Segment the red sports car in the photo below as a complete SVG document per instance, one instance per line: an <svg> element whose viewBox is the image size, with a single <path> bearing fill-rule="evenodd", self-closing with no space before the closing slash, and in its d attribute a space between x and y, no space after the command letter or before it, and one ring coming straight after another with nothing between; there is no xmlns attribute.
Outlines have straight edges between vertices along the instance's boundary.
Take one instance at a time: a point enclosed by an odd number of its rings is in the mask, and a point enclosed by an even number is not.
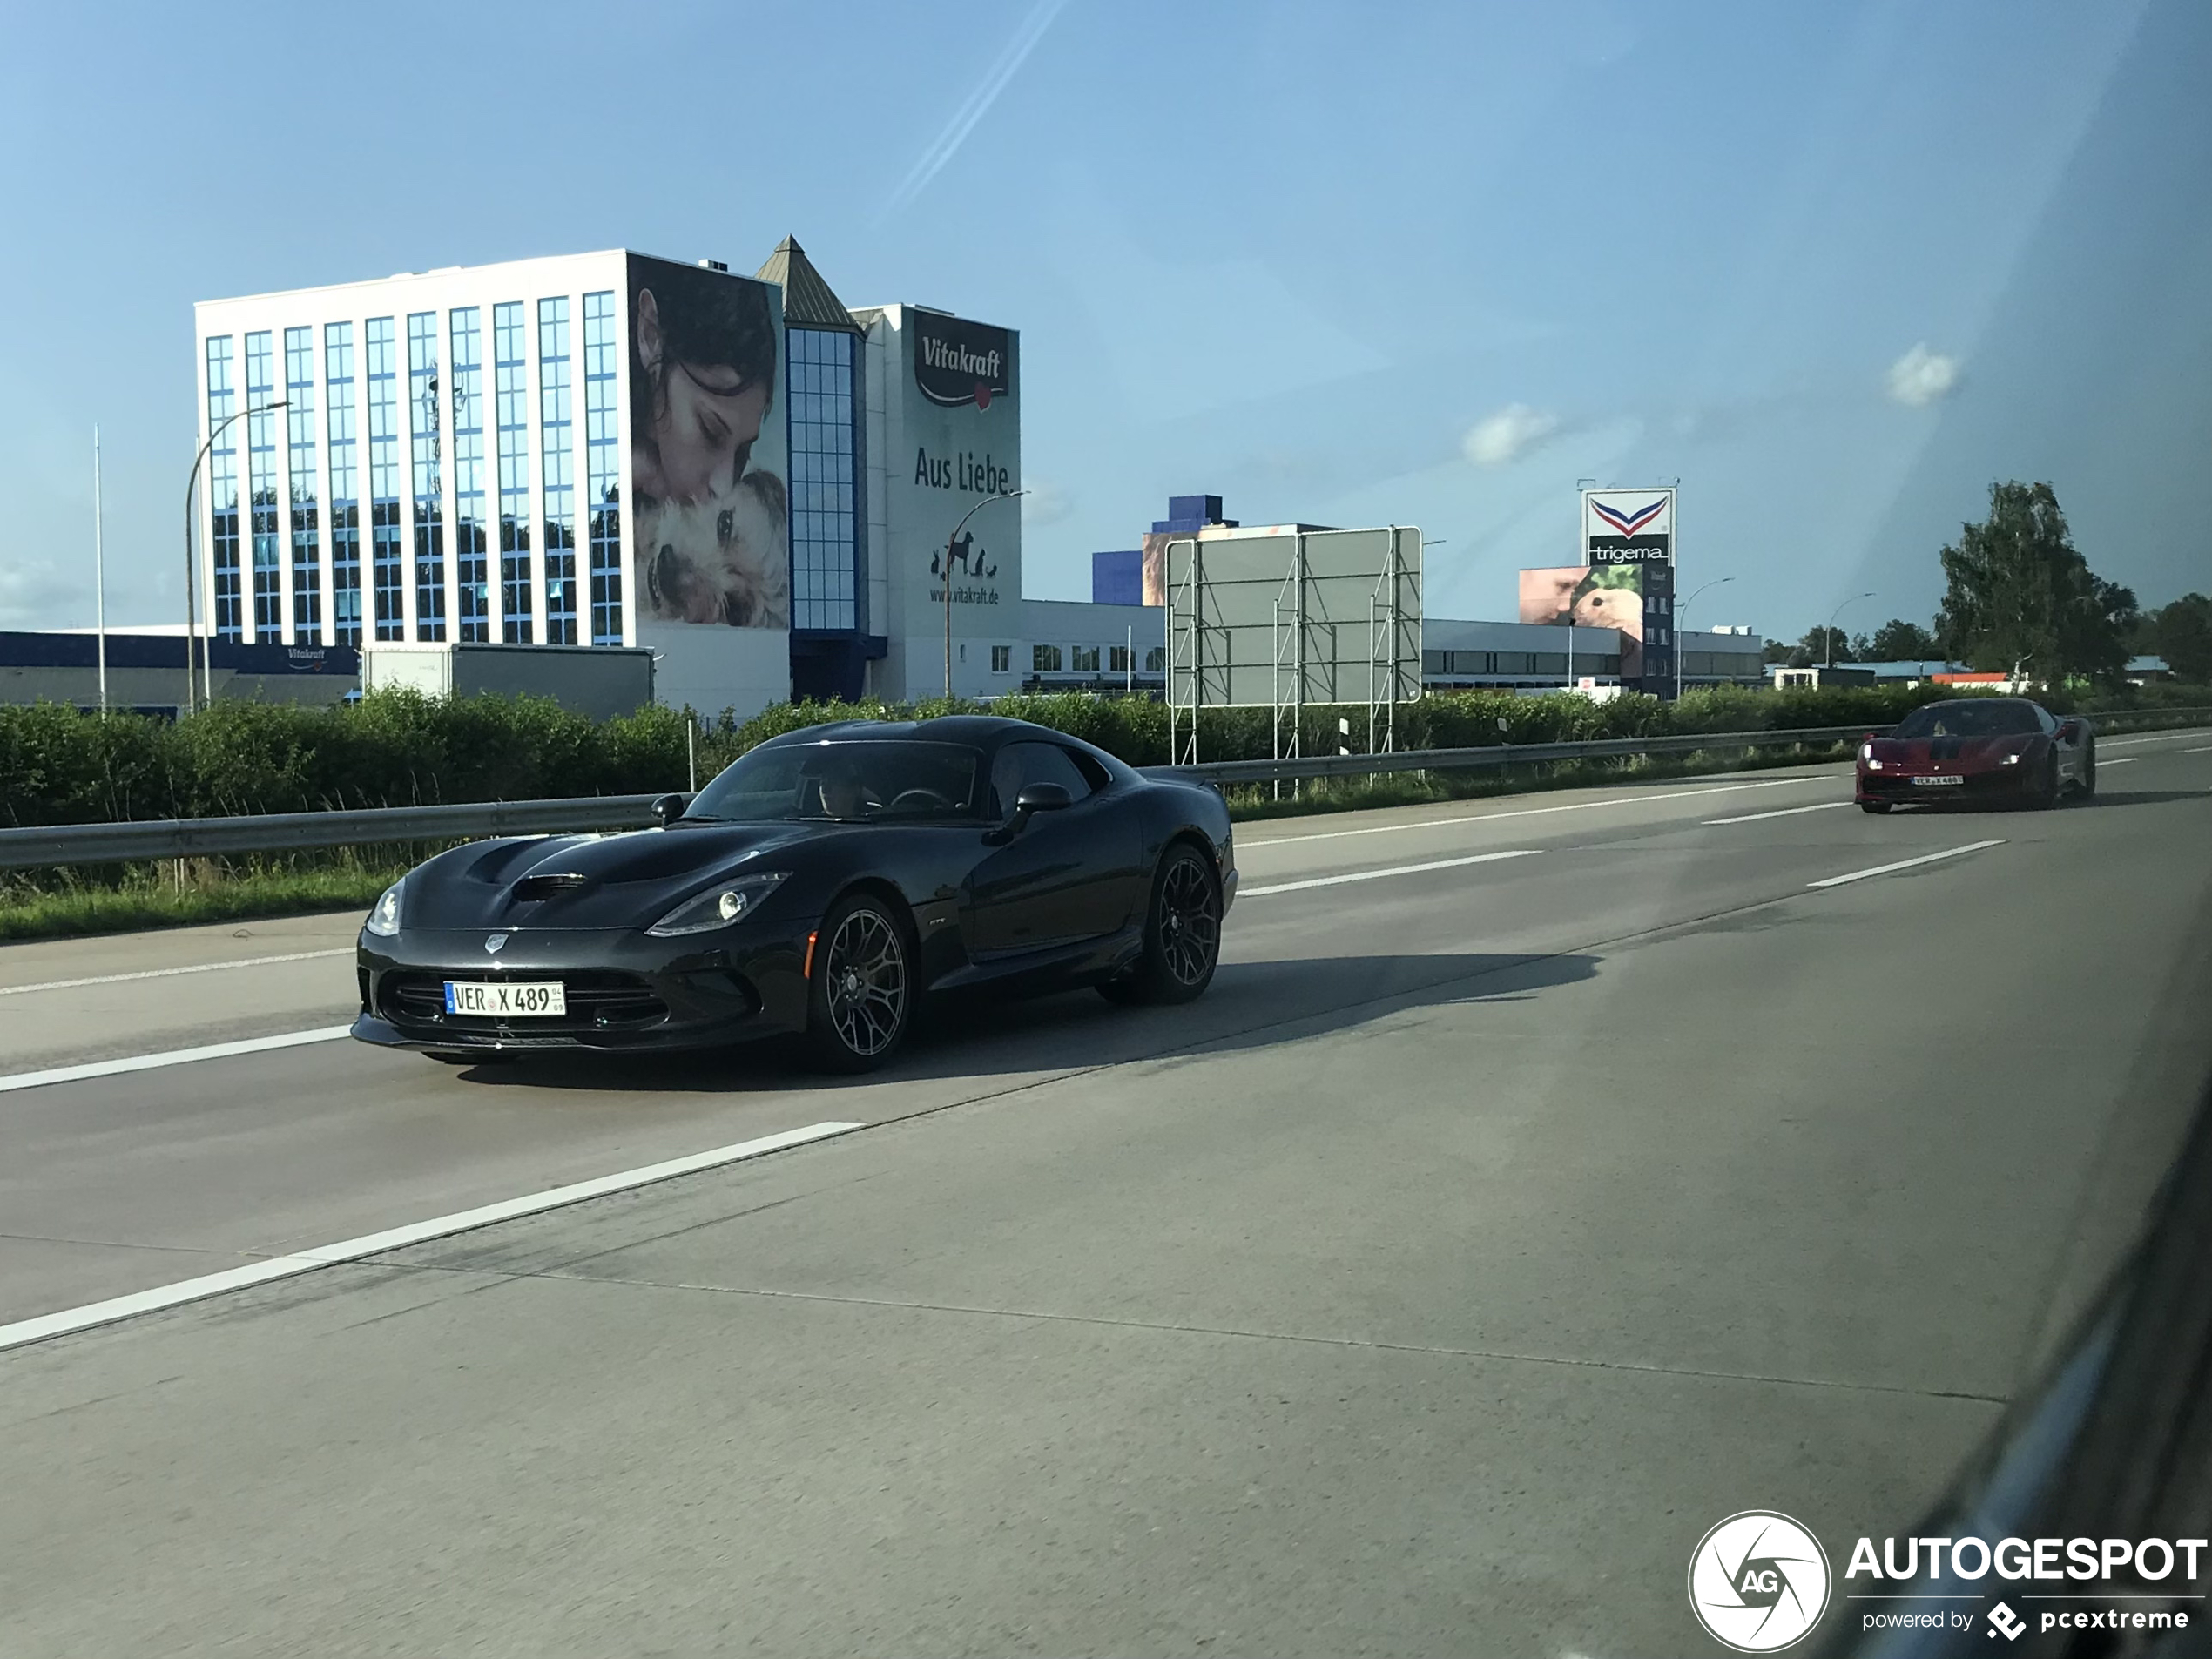
<svg viewBox="0 0 2212 1659"><path fill-rule="evenodd" d="M2059 717L2028 699L1979 698L1934 703L1914 711L1884 736L1870 736L1860 744L1857 766L1856 800L1865 813L1888 813L1895 805L2000 801L2049 808L2070 793L2086 799L2095 793L2095 734L2080 717Z"/></svg>

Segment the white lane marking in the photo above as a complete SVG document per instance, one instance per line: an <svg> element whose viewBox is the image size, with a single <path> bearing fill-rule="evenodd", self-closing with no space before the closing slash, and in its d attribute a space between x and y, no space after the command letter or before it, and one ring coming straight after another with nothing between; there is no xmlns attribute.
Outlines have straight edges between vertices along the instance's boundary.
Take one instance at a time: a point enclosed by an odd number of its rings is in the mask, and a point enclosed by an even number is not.
<svg viewBox="0 0 2212 1659"><path fill-rule="evenodd" d="M350 1035L350 1026L340 1026L248 1039L0 1076L0 1093L164 1068L194 1062L240 1055L336 1040Z"/></svg>
<svg viewBox="0 0 2212 1659"><path fill-rule="evenodd" d="M1536 848L1495 852L1386 867L1379 869L1325 876L1239 889L1237 896L1241 899L1360 882L1392 876L1439 870L1537 855Z"/></svg>
<svg viewBox="0 0 2212 1659"><path fill-rule="evenodd" d="M2005 844L2002 839L1983 840L1913 858L1879 866L1807 883L1809 888L1832 887L1943 860Z"/></svg>
<svg viewBox="0 0 2212 1659"><path fill-rule="evenodd" d="M855 1122L826 1122L380 1231L116 1298L0 1325L0 1351L333 1265L351 1262L442 1238L745 1160L865 1127Z"/></svg>
<svg viewBox="0 0 2212 1659"><path fill-rule="evenodd" d="M1704 821L1708 826L1739 824L1843 807L1852 805L1851 800L1822 803Z"/></svg>
<svg viewBox="0 0 2212 1659"><path fill-rule="evenodd" d="M2106 738L2099 738L2100 745L2107 747L2152 743L2179 741L2201 735L2201 731L2182 731L2161 734ZM2183 752L2196 752L2200 751L2187 751Z"/></svg>
<svg viewBox="0 0 2212 1659"><path fill-rule="evenodd" d="M1240 849L1246 850L1345 837L1433 828L1696 797L1745 790L1784 786L1826 780L1817 776L1761 781L1504 812L1472 814L1240 842Z"/></svg>
<svg viewBox="0 0 2212 1659"><path fill-rule="evenodd" d="M354 946L260 956L248 958L63 980L0 988L0 996L66 989L129 981L354 954Z"/></svg>
<svg viewBox="0 0 2212 1659"><path fill-rule="evenodd" d="M2180 752L2186 754L2196 754L2212 752L2212 745L2188 749Z"/></svg>
<svg viewBox="0 0 2212 1659"><path fill-rule="evenodd" d="M2107 761L2103 763L2107 767L2135 763L2141 757L2125 757Z"/></svg>

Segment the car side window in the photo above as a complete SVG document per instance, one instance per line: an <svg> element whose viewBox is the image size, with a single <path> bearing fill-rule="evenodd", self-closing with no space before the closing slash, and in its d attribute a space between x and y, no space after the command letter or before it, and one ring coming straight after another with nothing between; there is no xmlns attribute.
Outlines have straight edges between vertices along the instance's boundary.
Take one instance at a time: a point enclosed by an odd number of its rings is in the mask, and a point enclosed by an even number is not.
<svg viewBox="0 0 2212 1659"><path fill-rule="evenodd" d="M2040 705L2033 705L2041 730L2047 734L2056 731L2059 722L2050 712Z"/></svg>
<svg viewBox="0 0 2212 1659"><path fill-rule="evenodd" d="M1028 740L1008 743L1000 749L992 767L992 815L1001 819L1011 814L1021 788L1033 783L1055 783L1067 789L1071 801L1080 801L1094 792L1091 785L1067 752L1054 744Z"/></svg>

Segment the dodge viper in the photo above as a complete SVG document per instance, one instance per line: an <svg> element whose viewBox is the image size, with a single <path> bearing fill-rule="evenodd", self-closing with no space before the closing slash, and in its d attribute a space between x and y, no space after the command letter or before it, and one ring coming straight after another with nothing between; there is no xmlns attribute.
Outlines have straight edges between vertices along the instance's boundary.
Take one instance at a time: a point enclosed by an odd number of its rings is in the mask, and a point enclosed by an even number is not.
<svg viewBox="0 0 2212 1659"><path fill-rule="evenodd" d="M989 983L995 995L1092 985L1114 1001L1188 1001L1210 984L1237 880L1228 813L1217 791L1195 781L1141 773L1087 743L1015 719L966 715L913 723L847 722L793 732L753 747L697 793L655 802L660 827L614 834L496 839L450 849L411 870L379 899L359 936L357 1038L459 1063L543 1049L623 1051L707 1048L780 1034L799 1035L828 1069L860 1071L881 1064L900 1047L927 994Z"/></svg>
<svg viewBox="0 0 2212 1659"><path fill-rule="evenodd" d="M1916 710L1882 736L1869 736L1859 745L1855 798L1864 811L1883 814L1897 805L1999 801L2041 806L2055 806L2064 795L2094 796L2096 779L2095 735L2083 718L2057 717L2034 702L2021 698L1977 698L1934 703Z"/></svg>

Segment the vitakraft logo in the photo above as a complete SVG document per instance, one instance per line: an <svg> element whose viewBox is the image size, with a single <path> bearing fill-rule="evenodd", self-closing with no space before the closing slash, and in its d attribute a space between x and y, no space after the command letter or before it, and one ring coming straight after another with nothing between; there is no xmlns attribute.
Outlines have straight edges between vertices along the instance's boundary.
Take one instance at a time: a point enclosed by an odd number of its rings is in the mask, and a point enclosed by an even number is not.
<svg viewBox="0 0 2212 1659"><path fill-rule="evenodd" d="M1741 1652L1770 1653L1792 1646L1811 1630L1826 1608L1831 1592L1831 1574L1824 1551L1811 1531L1784 1514L1753 1510L1733 1514L1710 1529L1694 1551L1689 1572L1689 1596L1695 1615L1706 1631L1723 1645Z"/></svg>

